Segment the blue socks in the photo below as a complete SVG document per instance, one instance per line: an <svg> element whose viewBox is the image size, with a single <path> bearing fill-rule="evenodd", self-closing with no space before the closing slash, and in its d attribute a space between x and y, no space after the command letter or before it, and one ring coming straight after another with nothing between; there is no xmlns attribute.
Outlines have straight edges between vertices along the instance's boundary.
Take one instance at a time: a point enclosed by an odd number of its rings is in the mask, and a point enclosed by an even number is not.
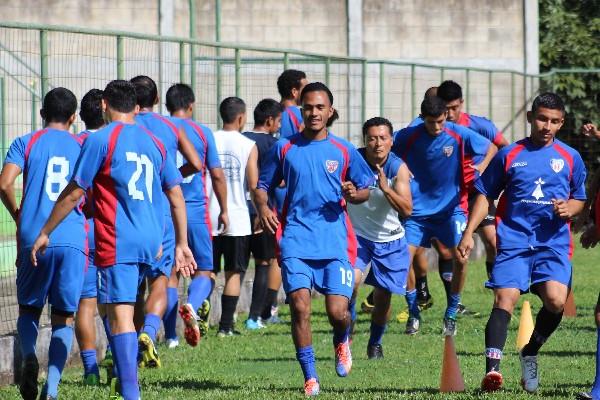
<svg viewBox="0 0 600 400"><path fill-rule="evenodd" d="M591 393L594 399L600 399L600 328L597 328L597 339L596 362L596 371L595 380L592 388Z"/></svg>
<svg viewBox="0 0 600 400"><path fill-rule="evenodd" d="M371 321L370 330L370 337L368 343L369 346L381 344L382 338L386 328L386 325L378 325L372 322Z"/></svg>
<svg viewBox="0 0 600 400"><path fill-rule="evenodd" d="M138 344L136 332L127 332L112 336L114 360L117 366L119 380L121 387L121 394L125 400L138 400L140 397L137 372L137 362Z"/></svg>
<svg viewBox="0 0 600 400"><path fill-rule="evenodd" d="M307 347L300 348L296 350L296 357L300 364L304 377L305 381L314 378L318 380L318 377L316 372L315 359L314 351L312 346L305 346Z"/></svg>
<svg viewBox="0 0 600 400"><path fill-rule="evenodd" d="M54 325L52 328L52 332L49 349L48 362L48 370L47 381L45 387L47 395L54 397L57 397L58 385L60 381L62 372L71 349L73 336L73 329L71 326L63 325Z"/></svg>
<svg viewBox="0 0 600 400"><path fill-rule="evenodd" d="M212 291L213 287L213 281L209 277L203 276L200 276L193 278L188 289L188 303L191 304L195 312L200 307L203 301L209 297Z"/></svg>
<svg viewBox="0 0 600 400"><path fill-rule="evenodd" d="M355 299L354 297L350 299L349 304L349 310L351 317L351 321L356 321L357 317L356 309L355 304L356 306L356 297Z"/></svg>
<svg viewBox="0 0 600 400"><path fill-rule="evenodd" d="M22 355L24 360L27 355L35 354L36 344L38 335L39 317L38 317L32 313L24 313L17 318L17 328Z"/></svg>
<svg viewBox="0 0 600 400"><path fill-rule="evenodd" d="M99 376L99 371L97 363L96 350L91 348L90 350L86 350L80 351L80 355L84 369L84 376L95 375Z"/></svg>
<svg viewBox="0 0 600 400"><path fill-rule="evenodd" d="M450 318L455 319L458 311L458 306L460 302L460 294L454 294L452 293L449 295L447 308L445 314L445 318Z"/></svg>
<svg viewBox="0 0 600 400"><path fill-rule="evenodd" d="M155 314L148 313L146 314L143 327L141 331L143 333L147 333L154 343L156 340L156 336L158 332L160 325L161 318Z"/></svg>
<svg viewBox="0 0 600 400"><path fill-rule="evenodd" d="M165 331L165 339L177 339L176 324L177 320L178 306L178 289L175 287L167 287L167 305L163 319L163 323Z"/></svg>
<svg viewBox="0 0 600 400"><path fill-rule="evenodd" d="M405 296L407 304L410 317L420 319L420 311L418 307L417 297L417 293L416 289L413 289L406 292Z"/></svg>

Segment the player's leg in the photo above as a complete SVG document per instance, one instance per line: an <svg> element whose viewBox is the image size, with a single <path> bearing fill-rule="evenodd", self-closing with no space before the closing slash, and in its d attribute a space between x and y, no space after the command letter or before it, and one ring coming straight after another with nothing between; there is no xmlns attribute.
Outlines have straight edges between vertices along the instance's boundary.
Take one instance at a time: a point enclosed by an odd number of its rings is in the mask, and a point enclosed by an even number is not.
<svg viewBox="0 0 600 400"><path fill-rule="evenodd" d="M144 325L145 315L145 304L148 285L147 279L145 277L140 284L138 288L135 305L134 312L134 323L136 328L136 332L140 333Z"/></svg>
<svg viewBox="0 0 600 400"><path fill-rule="evenodd" d="M223 337L239 335L239 332L234 329L234 316L237 306L241 290L241 283L242 275L247 269L249 260L248 247L248 236L224 237L226 241L224 258L225 260L224 268L225 272L225 285L221 299L222 309L221 318L219 325L218 336Z"/></svg>
<svg viewBox="0 0 600 400"><path fill-rule="evenodd" d="M173 270L172 271L167 284L167 305L162 319L165 332L165 337L167 348L175 348L179 344L176 330L177 316L179 307L178 302L179 273Z"/></svg>
<svg viewBox="0 0 600 400"><path fill-rule="evenodd" d="M409 253L409 270L407 278L407 283L405 296L408 308L409 315L406 324L405 334L409 335L413 335L417 334L420 328L420 311L417 296L417 291L415 287L416 279L413 266L414 257L419 248L410 244L408 247Z"/></svg>
<svg viewBox="0 0 600 400"><path fill-rule="evenodd" d="M265 327L260 318L265 305L267 292L269 269L270 259L274 257L274 249L272 245L272 236L263 231L263 232L249 236L249 251L254 256L255 262L255 272L252 292L252 296L248 318L246 322L246 328L251 330L260 329Z"/></svg>
<svg viewBox="0 0 600 400"><path fill-rule="evenodd" d="M577 395L577 398L581 400L600 400L600 294L599 294L596 305L595 310L595 320L597 331L596 363L595 378L592 388L590 392L582 392Z"/></svg>
<svg viewBox="0 0 600 400"><path fill-rule="evenodd" d="M84 369L84 384L91 385L97 385L99 382L99 371L97 362L96 343L96 332L95 317L97 310L97 269L93 264L93 256L88 258L88 265L85 274L83 287L75 321L75 333L80 351L80 355Z"/></svg>
<svg viewBox="0 0 600 400"><path fill-rule="evenodd" d="M371 261L371 252L372 242L357 235L357 257L353 268L354 274L354 278L353 289L348 308L350 315L351 322L350 333L350 342L354 334L356 319L357 319L356 306L356 301L360 284L361 284L364 272Z"/></svg>
<svg viewBox="0 0 600 400"><path fill-rule="evenodd" d="M263 322L270 323L280 323L281 321L278 315L278 294L282 283L281 270L278 260L275 258L271 258L269 262L268 287L264 307L261 316ZM274 241L272 245L275 245Z"/></svg>
<svg viewBox="0 0 600 400"><path fill-rule="evenodd" d="M417 291L417 298L418 304L421 310L428 310L433 304L433 300L429 290L427 278L429 262L425 248L419 247L414 255L413 260L415 275L415 287Z"/></svg>
<svg viewBox="0 0 600 400"><path fill-rule="evenodd" d="M167 298L166 294L167 290L168 278L161 272L158 273L154 265L148 279L149 294L146 300L144 323L138 339L139 351L138 360L139 358L139 367L156 368L161 368L161 362L156 347L156 337L160 327L161 320L166 308L167 302Z"/></svg>
<svg viewBox="0 0 600 400"><path fill-rule="evenodd" d="M367 347L367 355L369 359L378 359L383 358L382 339L389 320L391 309L391 293L384 289L375 287L373 291L374 308L371 314L370 335Z"/></svg>

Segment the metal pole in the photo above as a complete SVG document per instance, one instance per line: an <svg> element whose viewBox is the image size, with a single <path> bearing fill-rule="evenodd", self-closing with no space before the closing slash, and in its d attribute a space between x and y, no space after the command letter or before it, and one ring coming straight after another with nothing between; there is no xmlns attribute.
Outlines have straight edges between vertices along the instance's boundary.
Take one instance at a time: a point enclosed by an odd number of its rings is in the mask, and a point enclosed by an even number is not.
<svg viewBox="0 0 600 400"><path fill-rule="evenodd" d="M414 64L412 64L411 67L411 115L408 120L411 121L416 115L416 82L415 71L416 69Z"/></svg>
<svg viewBox="0 0 600 400"><path fill-rule="evenodd" d="M488 118L493 121L493 109L492 98L493 100L492 93L493 84L492 75L492 71L489 71L488 76Z"/></svg>
<svg viewBox="0 0 600 400"><path fill-rule="evenodd" d="M222 95L222 83L221 62L217 60L216 65L216 77L217 85L216 92L217 102L216 100L217 107L215 107L217 114L216 120L218 123L220 116L218 110L220 103ZM221 0L215 0L215 41L218 43L221 39L220 31L221 25ZM217 58L219 58L221 54L221 48L217 46L216 51Z"/></svg>
<svg viewBox="0 0 600 400"><path fill-rule="evenodd" d="M284 70L290 69L289 68L289 54L290 53L286 52L284 54L283 64Z"/></svg>
<svg viewBox="0 0 600 400"><path fill-rule="evenodd" d="M1 144L2 148L0 153L3 161L7 150L7 132L6 109L6 92L5 81L4 77L0 77L0 121L1 119L0 128L0 136Z"/></svg>
<svg viewBox="0 0 600 400"><path fill-rule="evenodd" d="M41 29L40 34L40 56L41 94L42 100L48 91L49 82L48 81L48 46L47 31Z"/></svg>
<svg viewBox="0 0 600 400"><path fill-rule="evenodd" d="M329 57L327 57L325 61L325 82L328 87L330 83L330 65L331 61Z"/></svg>
<svg viewBox="0 0 600 400"><path fill-rule="evenodd" d="M511 130L511 141L514 140L514 131L516 112L515 107L516 103L515 94L515 75L512 71L511 74L511 124L510 122Z"/></svg>
<svg viewBox="0 0 600 400"><path fill-rule="evenodd" d="M469 113L469 109L470 101L469 102L470 96L470 69L467 68L466 71L466 81L465 90L466 94L465 105L466 112Z"/></svg>
<svg viewBox="0 0 600 400"><path fill-rule="evenodd" d="M31 94L31 130L33 131L37 130L37 118L38 112L37 108L36 91L36 86L35 81L32 81L31 84L32 89Z"/></svg>
<svg viewBox="0 0 600 400"><path fill-rule="evenodd" d="M196 67L194 45L190 44L189 48L190 78L190 83L192 90L196 91ZM189 0L189 35L191 39L196 39L196 17L195 0ZM193 113L193 118L195 118L196 112L194 106Z"/></svg>
<svg viewBox="0 0 600 400"><path fill-rule="evenodd" d="M379 102L380 116L383 117L384 115L385 103L384 105L385 99L385 95L384 91L385 81L384 75L385 71L383 62L379 62Z"/></svg>
<svg viewBox="0 0 600 400"><path fill-rule="evenodd" d="M184 83L185 81L185 62L184 64L185 56L185 50L184 43L180 41L179 46L179 79L180 83Z"/></svg>
<svg viewBox="0 0 600 400"><path fill-rule="evenodd" d="M124 40L122 36L117 36L117 78L120 79L124 79L125 74L124 71Z"/></svg>
<svg viewBox="0 0 600 400"><path fill-rule="evenodd" d="M367 81L367 75L368 65L366 60L362 60L361 81L362 79L361 86L361 125L366 119L366 99L367 95L366 91Z"/></svg>
<svg viewBox="0 0 600 400"><path fill-rule="evenodd" d="M235 93L236 97L240 97L241 79L241 53L240 49L235 49Z"/></svg>
<svg viewBox="0 0 600 400"><path fill-rule="evenodd" d="M440 82L443 82L445 77L445 71L444 67L441 67L440 70L440 78L441 78Z"/></svg>

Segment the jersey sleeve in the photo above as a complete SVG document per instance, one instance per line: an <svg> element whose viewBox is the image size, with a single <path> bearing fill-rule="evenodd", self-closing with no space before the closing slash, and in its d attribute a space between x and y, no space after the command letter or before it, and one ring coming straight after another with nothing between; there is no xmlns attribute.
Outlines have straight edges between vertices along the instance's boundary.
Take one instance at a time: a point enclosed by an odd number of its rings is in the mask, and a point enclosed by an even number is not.
<svg viewBox="0 0 600 400"><path fill-rule="evenodd" d="M466 154L473 156L485 156L491 144L491 141L473 131L472 129L464 128L460 130L464 141L464 149Z"/></svg>
<svg viewBox="0 0 600 400"><path fill-rule="evenodd" d="M101 168L105 161L108 149L108 145L106 141L102 140L102 137L99 133L94 135L90 135L84 142L78 159L76 163L72 177L72 181L85 190L90 188L96 175Z"/></svg>
<svg viewBox="0 0 600 400"><path fill-rule="evenodd" d="M487 197L497 199L500 195L505 185L506 173L505 175L504 153L497 153L483 173L475 182L475 189Z"/></svg>
<svg viewBox="0 0 600 400"><path fill-rule="evenodd" d="M163 191L167 191L176 186L180 184L183 179L181 174L179 171L173 158L167 155L166 159L165 159L160 172L161 184Z"/></svg>
<svg viewBox="0 0 600 400"><path fill-rule="evenodd" d="M25 163L25 157L26 145L25 141L23 137L17 137L13 142L9 148L4 163L8 163L15 164L23 170Z"/></svg>
<svg viewBox="0 0 600 400"><path fill-rule="evenodd" d="M257 186L257 188L268 192L278 186L283 179L283 171L280 157L282 146L281 141L277 141L271 148L265 156L261 163L259 180Z"/></svg>
<svg viewBox="0 0 600 400"><path fill-rule="evenodd" d="M487 119L482 117L470 116L472 124L470 128L479 133L491 142L496 145L501 144L503 137L502 133L496 126L493 122Z"/></svg>
<svg viewBox="0 0 600 400"><path fill-rule="evenodd" d="M394 132L393 137L394 139L391 151L397 156L401 159L402 151L403 149L406 144L406 136L408 136L404 134L406 130L406 128L405 128L398 131Z"/></svg>
<svg viewBox="0 0 600 400"><path fill-rule="evenodd" d="M583 161L580 155L576 152L574 159L573 171L570 182L570 198L585 201L587 197L585 189L586 175L587 175L585 166Z"/></svg>
<svg viewBox="0 0 600 400"><path fill-rule="evenodd" d="M346 179L348 179L355 185L357 189L363 189L369 187L373 182L375 178L374 174L371 169L355 147L351 145L348 146L349 156L349 163L346 175Z"/></svg>
<svg viewBox="0 0 600 400"><path fill-rule="evenodd" d="M215 140L212 131L206 127L202 127L205 134L207 146L206 153L206 165L207 169L221 168L220 160L219 158Z"/></svg>

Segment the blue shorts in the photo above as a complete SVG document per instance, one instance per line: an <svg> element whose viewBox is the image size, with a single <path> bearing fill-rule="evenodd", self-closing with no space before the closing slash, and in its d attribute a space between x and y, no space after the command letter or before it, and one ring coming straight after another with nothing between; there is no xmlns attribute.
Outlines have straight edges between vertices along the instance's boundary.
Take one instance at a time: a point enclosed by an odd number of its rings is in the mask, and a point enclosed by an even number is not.
<svg viewBox="0 0 600 400"><path fill-rule="evenodd" d="M197 265L197 270L204 271L213 271L213 248L211 232L208 224L202 223L188 223L188 231L187 235L188 239L188 244L192 252Z"/></svg>
<svg viewBox="0 0 600 400"><path fill-rule="evenodd" d="M461 210L457 210L451 213L442 216L438 215L427 217L412 217L407 219L404 225L408 244L417 247L421 247L430 248L432 239L437 239L444 245L449 248L453 248L457 246L462 238L462 234L466 227L466 218L464 214Z"/></svg>
<svg viewBox="0 0 600 400"><path fill-rule="evenodd" d="M408 246L405 237L388 242L373 242L367 239L357 236L358 244L358 253L355 268L360 269L364 273L365 269L370 262L371 266L370 270L365 280L366 284L383 289L395 294L404 295L406 291L406 287L410 261Z"/></svg>
<svg viewBox="0 0 600 400"><path fill-rule="evenodd" d="M354 271L349 261L337 259L327 259L317 260L288 257L283 259L281 264L283 286L286 295L299 289L305 288L310 290L314 288L319 292L326 295L341 295L350 299L353 291L354 277Z"/></svg>
<svg viewBox="0 0 600 400"><path fill-rule="evenodd" d="M171 216L165 216L165 225L162 244L162 257L153 264L151 270L145 275L149 278L156 278L164 275L168 278L170 277L172 268L174 264L175 242L175 235L173 222Z"/></svg>
<svg viewBox="0 0 600 400"><path fill-rule="evenodd" d="M135 303L139 286L143 280L151 270L151 266L146 264L128 263L123 264L116 264L112 266L99 268L98 281L98 304L125 303Z"/></svg>
<svg viewBox="0 0 600 400"><path fill-rule="evenodd" d="M16 281L17 289L18 304L39 308L43 308L47 300L52 307L58 310L68 312L75 312L78 308L82 288L87 257L83 251L70 247L49 247L44 254L38 253L37 259L38 263L37 267L33 266L30 260L29 251L23 252L19 255Z"/></svg>
<svg viewBox="0 0 600 400"><path fill-rule="evenodd" d="M87 270L84 276L83 286L80 298L83 299L89 298L93 298L97 297L98 278L98 274L97 267L93 263L94 258L91 251L88 257L88 263Z"/></svg>
<svg viewBox="0 0 600 400"><path fill-rule="evenodd" d="M533 250L529 249L499 249L492 271L490 280L485 283L485 287L493 289L506 288L514 288L518 289L523 293L527 293L532 285L548 281L557 281L569 287L571 286L572 270L571 261L567 255L558 253L552 249L548 248L538 248Z"/></svg>

